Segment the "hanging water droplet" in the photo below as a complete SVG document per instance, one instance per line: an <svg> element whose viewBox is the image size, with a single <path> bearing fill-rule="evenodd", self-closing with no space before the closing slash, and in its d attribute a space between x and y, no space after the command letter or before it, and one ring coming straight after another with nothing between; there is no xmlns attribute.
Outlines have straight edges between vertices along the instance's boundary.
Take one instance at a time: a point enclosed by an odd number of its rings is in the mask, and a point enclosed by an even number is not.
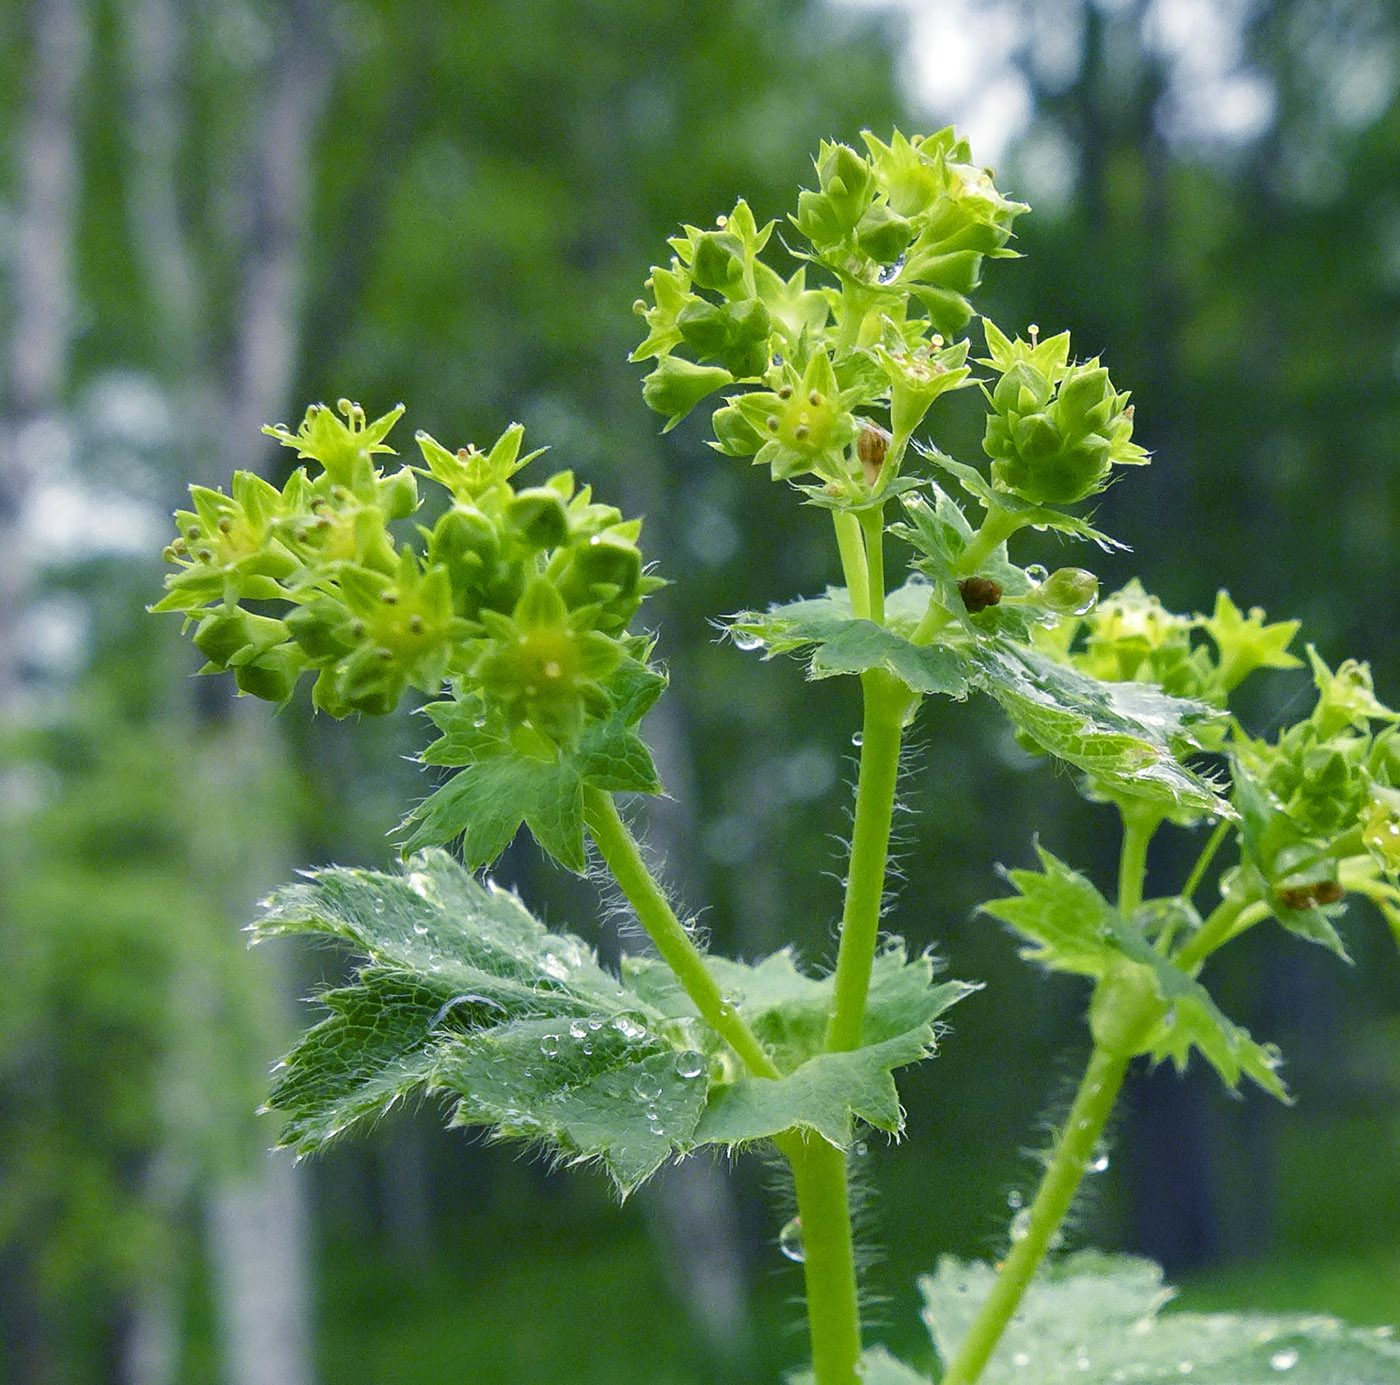
<svg viewBox="0 0 1400 1385"><path fill-rule="evenodd" d="M1014 1211L1020 1209L1023 1204L1023 1198L1021 1193L1018 1189L1013 1189L1006 1194L1006 1203L1008 1207Z"/></svg>
<svg viewBox="0 0 1400 1385"><path fill-rule="evenodd" d="M851 736L851 743L854 747L859 748L863 745L863 732L857 731Z"/></svg>
<svg viewBox="0 0 1400 1385"><path fill-rule="evenodd" d="M1021 1208L1012 1219L1009 1230L1010 1239L1014 1242L1018 1242L1025 1239L1030 1229L1031 1217L1029 1208Z"/></svg>
<svg viewBox="0 0 1400 1385"><path fill-rule="evenodd" d="M1108 1153L1101 1153L1087 1161L1085 1168L1087 1173L1097 1174L1105 1172L1110 1167L1110 1159Z"/></svg>
<svg viewBox="0 0 1400 1385"><path fill-rule="evenodd" d="M852 1153L857 1158L864 1158L868 1153L868 1144L863 1141L858 1141L853 1147Z"/></svg>
<svg viewBox="0 0 1400 1385"><path fill-rule="evenodd" d="M800 1263L805 1260L805 1251L800 1217L793 1217L780 1231L778 1241L779 1249L785 1257L792 1261Z"/></svg>
<svg viewBox="0 0 1400 1385"><path fill-rule="evenodd" d="M675 1070L680 1077L687 1080L697 1078L705 1071L706 1063L702 1054L694 1050L688 1050L678 1054L674 1061Z"/></svg>
<svg viewBox="0 0 1400 1385"><path fill-rule="evenodd" d="M559 1036L552 1034L543 1035L539 1042L540 1051L545 1057L550 1058L557 1056L560 1046Z"/></svg>
<svg viewBox="0 0 1400 1385"><path fill-rule="evenodd" d="M577 1040L583 1039L588 1031L587 1027L584 1021L580 1019L576 1019L570 1023L568 1031L571 1037Z"/></svg>
<svg viewBox="0 0 1400 1385"><path fill-rule="evenodd" d="M1047 578L1049 574L1047 569L1044 565L1038 564L1029 564L1025 570L1026 576L1036 583L1043 583Z"/></svg>
<svg viewBox="0 0 1400 1385"><path fill-rule="evenodd" d="M884 287L891 284L898 278L906 263L905 255L901 255L892 263L883 267L877 274L877 282Z"/></svg>
<svg viewBox="0 0 1400 1385"><path fill-rule="evenodd" d="M764 643L763 638L755 633L737 628L731 628L731 636L733 644L742 651L751 651L762 647Z"/></svg>
<svg viewBox="0 0 1400 1385"><path fill-rule="evenodd" d="M1296 1349L1289 1348L1275 1352L1270 1356L1269 1361L1270 1368L1279 1372L1284 1372L1290 1370L1298 1363L1299 1353Z"/></svg>

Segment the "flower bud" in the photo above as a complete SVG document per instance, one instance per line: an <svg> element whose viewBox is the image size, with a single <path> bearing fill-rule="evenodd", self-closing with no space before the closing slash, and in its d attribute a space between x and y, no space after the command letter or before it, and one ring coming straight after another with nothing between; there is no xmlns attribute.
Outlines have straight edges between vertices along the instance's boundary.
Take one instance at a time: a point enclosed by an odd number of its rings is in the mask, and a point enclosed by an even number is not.
<svg viewBox="0 0 1400 1385"><path fill-rule="evenodd" d="M717 450L731 456L753 456L765 443L768 439L755 428L739 408L732 404L715 411L711 419Z"/></svg>
<svg viewBox="0 0 1400 1385"><path fill-rule="evenodd" d="M737 285L742 278L745 264L743 243L733 234L723 231L703 232L695 239L691 272L692 281L700 287L725 293Z"/></svg>
<svg viewBox="0 0 1400 1385"><path fill-rule="evenodd" d="M439 519L428 540L427 555L430 564L443 566L447 570L457 603L461 608L468 593L475 593L483 589L496 566L500 545L496 526L476 507L458 504L446 511Z"/></svg>
<svg viewBox="0 0 1400 1385"><path fill-rule="evenodd" d="M880 264L892 264L905 252L913 236L914 229L910 221L898 215L885 202L876 202L865 212L856 228L857 242L863 252Z"/></svg>
<svg viewBox="0 0 1400 1385"><path fill-rule="evenodd" d="M668 417L668 429L680 421L705 396L734 383L734 378L729 371L719 367L701 366L675 356L666 356L643 381L643 400L652 410Z"/></svg>
<svg viewBox="0 0 1400 1385"><path fill-rule="evenodd" d="M354 649L355 643L349 611L340 603L328 596L294 608L285 618L288 632L307 657L317 663L342 659Z"/></svg>
<svg viewBox="0 0 1400 1385"><path fill-rule="evenodd" d="M557 491L548 486L525 489L517 493L507 504L504 517L506 529L531 547L537 549L551 549L567 541L569 529L568 513L565 503Z"/></svg>

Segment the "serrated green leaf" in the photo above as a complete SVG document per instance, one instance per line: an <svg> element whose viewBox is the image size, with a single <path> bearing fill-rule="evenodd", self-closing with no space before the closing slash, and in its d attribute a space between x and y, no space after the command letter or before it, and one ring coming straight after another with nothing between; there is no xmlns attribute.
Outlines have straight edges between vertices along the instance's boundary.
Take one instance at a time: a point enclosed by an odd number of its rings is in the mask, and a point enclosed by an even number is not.
<svg viewBox="0 0 1400 1385"><path fill-rule="evenodd" d="M1132 682L1107 682L1094 679L1028 646L992 638L973 645L970 655L976 665L979 684L998 701L1016 726L1043 749L1086 773L1102 793L1161 803L1164 811L1181 814L1234 816L1234 811L1209 780L1184 766L1177 757L1193 748L1192 723L1219 715L1207 706L1169 696L1150 686Z"/></svg>
<svg viewBox="0 0 1400 1385"><path fill-rule="evenodd" d="M1186 1379L1206 1385L1400 1385L1400 1347L1386 1332L1349 1327L1332 1318L1251 1314L1161 1313L1173 1292L1163 1286L1161 1270L1149 1261L1082 1251L1046 1268L1030 1287L979 1380L982 1385L1133 1385ZM944 1362L951 1362L996 1277L990 1265L962 1263L945 1256L935 1273L918 1281L935 1346Z"/></svg>
<svg viewBox="0 0 1400 1385"><path fill-rule="evenodd" d="M834 987L832 976L813 978L798 970L790 950L786 948L755 965L718 957L707 959L722 992L741 1008L746 1020L784 1073L791 1073L823 1050ZM906 1035L928 1033L942 1014L981 987L957 980L934 983L944 964L927 952L910 961L901 941L893 940L874 959L862 1030L862 1043L869 1046ZM623 970L627 983L669 1018L696 1018L699 1014L666 966L652 956L624 957Z"/></svg>
<svg viewBox="0 0 1400 1385"><path fill-rule="evenodd" d="M416 856L399 875L340 869L322 871L274 896L256 929L258 936L310 932L344 938L367 956L352 984L324 995L330 1014L304 1036L284 1062L269 1104L286 1117L282 1140L304 1154L414 1095L444 1096L454 1101L453 1123L487 1125L497 1137L538 1141L560 1158L601 1162L625 1194L679 1148L690 1147L707 1095L706 1065L667 1018L600 967L590 949L575 937L548 932L511 893L480 883L441 851Z"/></svg>
<svg viewBox="0 0 1400 1385"><path fill-rule="evenodd" d="M1232 1089L1244 1074L1280 1100L1289 1099L1278 1073L1280 1059L1274 1047L1259 1044L1220 1011L1204 987L1153 948L1138 927L1126 921L1086 878L1038 846L1041 871L1011 870L1006 876L1020 893L983 904L983 911L1007 923L1031 941L1024 955L1050 969L1102 979L1123 959L1147 969L1165 1013L1144 1041L1143 1051L1158 1062L1169 1057L1179 1069L1185 1066L1191 1047L1197 1048Z"/></svg>
<svg viewBox="0 0 1400 1385"><path fill-rule="evenodd" d="M909 961L901 945L889 946L875 961L862 1049L841 1054L818 1053L833 981L805 977L785 952L752 966L712 959L716 975L792 1072L778 1081L734 1078L732 1057L658 958L626 958L621 979L608 974L579 938L546 930L514 895L479 881L442 851L426 851L393 874L331 867L275 894L255 930L257 937L309 933L342 938L364 955L352 983L321 996L329 1012L284 1059L269 1105L284 1116L283 1142L304 1153L418 1095L451 1099L453 1124L486 1126L494 1137L529 1139L563 1160L600 1162L624 1194L672 1155L706 1142L742 1143L801 1126L845 1146L856 1119L897 1131L901 1114L890 1071L931 1051L937 1017L974 988L959 982L934 983L937 965L927 954Z"/></svg>
<svg viewBox="0 0 1400 1385"><path fill-rule="evenodd" d="M625 660L608 680L609 715L588 720L576 747L559 747L548 760L521 751L509 740L487 728L480 701L472 695L427 704L424 710L443 734L423 752L423 763L459 768L457 773L413 809L401 826L408 830L404 851L460 841L463 858L472 869L491 864L525 824L541 847L567 868L580 874L586 867L583 821L583 788L586 783L611 792L660 792L661 786L650 752L633 728L665 688L665 677L636 660Z"/></svg>
<svg viewBox="0 0 1400 1385"><path fill-rule="evenodd" d="M773 607L767 613L743 612L725 622L741 641L761 640L770 654L808 650L809 676L815 679L881 668L895 675L915 691L965 698L971 684L965 659L948 647L913 645L907 637L926 611L931 590L922 579L914 578L887 597L887 626L854 616L847 590L831 587L824 596Z"/></svg>
<svg viewBox="0 0 1400 1385"><path fill-rule="evenodd" d="M929 1385L928 1378L891 1355L882 1346L864 1350L860 1359L860 1379L863 1385ZM809 1370L787 1375L788 1385L816 1385L815 1375Z"/></svg>

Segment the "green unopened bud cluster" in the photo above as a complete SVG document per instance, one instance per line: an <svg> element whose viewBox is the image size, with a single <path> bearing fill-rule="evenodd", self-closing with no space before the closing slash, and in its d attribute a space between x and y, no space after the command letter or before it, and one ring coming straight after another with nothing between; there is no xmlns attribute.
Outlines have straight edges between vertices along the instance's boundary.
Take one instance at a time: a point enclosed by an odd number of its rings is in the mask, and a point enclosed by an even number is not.
<svg viewBox="0 0 1400 1385"><path fill-rule="evenodd" d="M914 430L938 395L968 382L967 342L951 340L973 317L967 295L977 287L985 258L1007 254L1012 220L1026 208L1001 196L986 171L972 166L967 147L948 131L910 140L897 132L888 144L864 133L865 153L843 144L823 144L815 162L818 187L802 192L791 222L794 256L804 262L786 278L763 259L774 242L774 222L760 227L742 200L709 231L690 226L669 242L675 254L667 267L654 267L646 285L652 297L635 305L650 330L632 358L658 360L643 384L644 400L673 426L706 397L741 384L752 389L727 395L712 417L716 448L729 455L751 457L780 480L814 475L825 495L858 503L890 479ZM862 432L884 425L871 412L888 417L888 466L871 468L857 445ZM827 272L837 286L807 287L808 265Z"/></svg>
<svg viewBox="0 0 1400 1385"><path fill-rule="evenodd" d="M436 695L449 678L476 693L504 730L527 722L555 742L571 740L587 716L608 710L602 680L645 642L625 632L643 597L660 583L645 572L637 541L640 528L561 471L539 486L517 488L510 478L536 454L521 455L523 429L512 425L487 453L469 447L453 453L422 432L416 438L425 465L385 473L375 462L403 406L369 423L360 407L342 399L337 412L316 404L294 434L282 426L264 430L313 465L296 469L281 490L251 473L235 473L229 494L192 486L193 509L176 514L180 535L164 554L177 570L166 578L167 594L153 609L182 611L196 624L194 642L208 661L203 671L231 670L241 691L277 702L286 701L302 673L314 673L313 702L335 716L392 711L408 687ZM420 476L437 483L446 503L432 526L415 525L417 542L398 541L389 527L418 513Z"/></svg>
<svg viewBox="0 0 1400 1385"><path fill-rule="evenodd" d="M1069 334L1061 333L1042 342L1033 328L1030 341L1008 338L989 321L983 321L990 355L984 362L1000 375L987 394L991 407L982 444L992 463L992 477L998 486L1034 504L1061 505L1076 503L1104 489L1113 465L1141 465L1149 461L1146 451L1132 441L1132 412L1127 393L1118 393L1097 358L1079 364L1069 361Z"/></svg>

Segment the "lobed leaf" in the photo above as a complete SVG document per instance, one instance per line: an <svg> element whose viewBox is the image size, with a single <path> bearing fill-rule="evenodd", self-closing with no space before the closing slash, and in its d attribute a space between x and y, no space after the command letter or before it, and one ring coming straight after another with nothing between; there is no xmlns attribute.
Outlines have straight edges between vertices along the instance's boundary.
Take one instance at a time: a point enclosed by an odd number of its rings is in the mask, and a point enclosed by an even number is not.
<svg viewBox="0 0 1400 1385"><path fill-rule="evenodd" d="M1234 811L1207 778L1183 766L1178 757L1197 747L1191 732L1193 723L1218 715L1212 708L1165 694L1147 684L1102 681L1088 676L1028 646L994 639L978 642L971 651L980 686L998 701L1016 726L1039 747L1083 771L1103 794L1156 802L1173 814L1234 816Z"/></svg>
<svg viewBox="0 0 1400 1385"><path fill-rule="evenodd" d="M1244 1075L1281 1100L1289 1099L1277 1071L1281 1061L1275 1048L1258 1043L1219 1010L1204 986L1154 949L1136 923L1126 921L1088 879L1039 847L1041 871L1011 870L1006 875L1019 894L985 903L982 911L1011 925L1031 942L1022 954L1052 970L1088 976L1100 981L1125 960L1145 969L1163 1006L1164 1014L1145 1042L1144 1050L1157 1062L1169 1057L1179 1069L1184 1067L1192 1047L1197 1048L1232 1089Z"/></svg>
<svg viewBox="0 0 1400 1385"><path fill-rule="evenodd" d="M328 1012L283 1060L268 1105L285 1117L281 1140L303 1154L411 1099L429 1096L450 1100L452 1125L484 1125L495 1138L529 1139L563 1160L599 1162L625 1195L670 1157L705 1143L739 1144L801 1126L846 1147L857 1119L897 1132L902 1118L891 1070L931 1053L939 1015L974 988L957 982L934 983L936 964L926 955L909 961L899 945L876 958L863 1047L840 1055L819 1052L833 982L804 976L786 951L755 965L714 960L720 982L767 1040L786 1075L775 1082L737 1077L728 1051L658 958L627 958L620 979L605 971L581 939L547 930L512 894L478 880L440 850L415 855L397 874L338 868L322 870L274 895L254 931L257 937L307 933L344 939L363 956L350 983L320 996Z"/></svg>
<svg viewBox="0 0 1400 1385"><path fill-rule="evenodd" d="M471 869L493 863L524 823L542 848L572 872L582 873L586 866L583 819L583 788L586 783L608 791L656 793L662 788L649 750L633 728L667 685L663 674L629 659L609 678L608 689L611 707L607 716L588 720L576 745L568 749L549 746L547 756L528 753L486 725L481 702L472 695L430 703L423 709L443 734L423 752L423 763L459 768L457 773L413 809L404 822L406 851L460 841L461 854Z"/></svg>
<svg viewBox="0 0 1400 1385"><path fill-rule="evenodd" d="M949 647L914 645L907 637L927 609L931 589L921 578L911 578L903 587L887 596L887 626L854 616L848 592L843 588L829 588L824 596L773 607L766 613L744 612L728 619L728 628L740 643L759 641L767 647L767 657L782 652L809 651L809 676L815 679L882 668L900 678L914 691L964 698L972 685L965 659Z"/></svg>
<svg viewBox="0 0 1400 1385"><path fill-rule="evenodd" d="M1388 1329L1355 1329L1330 1318L1252 1314L1161 1313L1174 1291L1163 1286L1161 1270L1149 1261L1088 1251L1073 1254L1046 1268L1028 1290L980 1378L980 1385L1133 1385L1186 1379L1207 1385L1400 1385L1400 1348ZM935 1274L920 1278L925 1319L943 1362L951 1362L996 1279L992 1267L944 1257Z"/></svg>

